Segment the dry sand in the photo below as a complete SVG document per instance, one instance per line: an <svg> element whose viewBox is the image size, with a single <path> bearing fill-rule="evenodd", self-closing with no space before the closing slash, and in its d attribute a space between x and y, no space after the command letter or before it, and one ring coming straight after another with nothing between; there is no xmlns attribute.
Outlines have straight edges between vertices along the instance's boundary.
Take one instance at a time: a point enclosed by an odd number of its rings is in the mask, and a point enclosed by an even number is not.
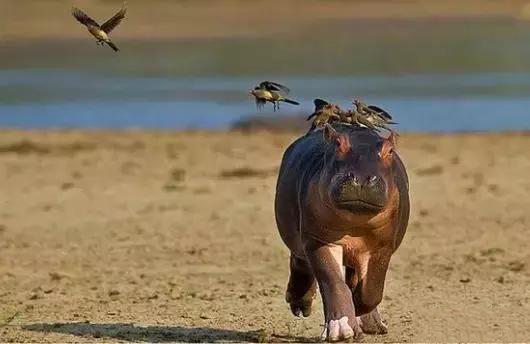
<svg viewBox="0 0 530 344"><path fill-rule="evenodd" d="M283 151L295 135L259 133L249 135L238 133L83 132L77 131L37 132L1 131L0 142L0 341L40 342L179 341L314 341L321 332L322 314L320 300L314 315L306 320L292 317L283 298L288 274L288 252L277 235L272 208L276 174ZM527 341L530 337L530 252L529 248L530 226L530 134L509 134L403 135L399 147L411 177L412 211L408 234L392 260L381 310L390 328L387 336L365 337L365 341L397 341L502 342Z"/></svg>

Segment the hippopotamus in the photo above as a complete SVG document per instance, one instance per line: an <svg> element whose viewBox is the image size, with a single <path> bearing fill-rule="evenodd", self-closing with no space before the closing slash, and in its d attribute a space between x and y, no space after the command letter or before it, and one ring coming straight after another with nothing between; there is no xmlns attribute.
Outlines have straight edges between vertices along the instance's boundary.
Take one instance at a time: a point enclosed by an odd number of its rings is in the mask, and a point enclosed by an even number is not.
<svg viewBox="0 0 530 344"><path fill-rule="evenodd" d="M387 138L370 129L336 123L332 127L310 132L294 141L284 153L278 177L275 201L275 215L280 236L290 251L290 274L285 297L294 315L308 317L311 312L317 284L323 300L325 320L323 339L330 341L360 339L363 333L386 333L387 329L376 308L382 300L385 278L391 256L401 244L407 228L409 213L408 177L403 163L396 151L396 141L393 133Z"/></svg>

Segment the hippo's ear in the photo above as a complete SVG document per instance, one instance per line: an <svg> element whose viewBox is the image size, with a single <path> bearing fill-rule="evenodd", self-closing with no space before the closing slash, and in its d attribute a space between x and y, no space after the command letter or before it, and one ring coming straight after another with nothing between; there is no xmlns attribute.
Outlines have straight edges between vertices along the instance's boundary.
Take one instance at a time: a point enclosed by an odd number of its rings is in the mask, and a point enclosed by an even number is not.
<svg viewBox="0 0 530 344"><path fill-rule="evenodd" d="M349 152L351 148L350 140L348 136L338 132L330 125L326 125L324 128L324 136L325 140L329 143L334 143L336 146L337 152L339 155L343 155Z"/></svg>
<svg viewBox="0 0 530 344"><path fill-rule="evenodd" d="M392 134L391 135L391 136L384 140L384 141L379 154L381 158L386 159L392 157L395 146L395 140Z"/></svg>

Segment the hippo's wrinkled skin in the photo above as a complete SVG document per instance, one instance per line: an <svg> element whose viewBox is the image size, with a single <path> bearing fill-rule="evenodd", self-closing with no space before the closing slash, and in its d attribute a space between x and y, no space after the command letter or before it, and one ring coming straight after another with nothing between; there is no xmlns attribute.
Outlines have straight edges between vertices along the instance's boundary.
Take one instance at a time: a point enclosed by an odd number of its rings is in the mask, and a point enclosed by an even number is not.
<svg viewBox="0 0 530 344"><path fill-rule="evenodd" d="M393 137L386 139L369 129L335 125L336 131L328 131L328 141L319 130L297 139L286 151L283 158L277 185L275 204L276 221L282 239L291 251L290 264L290 275L286 295L286 299L295 315L310 316L317 282L324 302L325 323L324 338L330 341L361 338L362 333L386 333L386 327L381 320L376 308L382 299L385 277L391 256L401 243L407 227L409 212L408 179L404 166L395 151Z"/></svg>

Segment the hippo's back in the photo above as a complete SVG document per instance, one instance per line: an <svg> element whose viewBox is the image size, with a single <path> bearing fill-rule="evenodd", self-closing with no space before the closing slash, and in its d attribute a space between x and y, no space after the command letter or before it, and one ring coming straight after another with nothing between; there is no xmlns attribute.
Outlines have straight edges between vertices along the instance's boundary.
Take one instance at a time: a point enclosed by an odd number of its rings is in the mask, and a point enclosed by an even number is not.
<svg viewBox="0 0 530 344"><path fill-rule="evenodd" d="M323 153L325 149L325 143L322 137L322 132L318 131L301 137L296 140L288 147L283 156L276 187L275 206L275 213L277 226L281 237L284 242L294 254L301 257L303 255L299 239L300 235L299 231L300 213L299 206L300 194L300 190L304 188L314 174L317 173Z"/></svg>

